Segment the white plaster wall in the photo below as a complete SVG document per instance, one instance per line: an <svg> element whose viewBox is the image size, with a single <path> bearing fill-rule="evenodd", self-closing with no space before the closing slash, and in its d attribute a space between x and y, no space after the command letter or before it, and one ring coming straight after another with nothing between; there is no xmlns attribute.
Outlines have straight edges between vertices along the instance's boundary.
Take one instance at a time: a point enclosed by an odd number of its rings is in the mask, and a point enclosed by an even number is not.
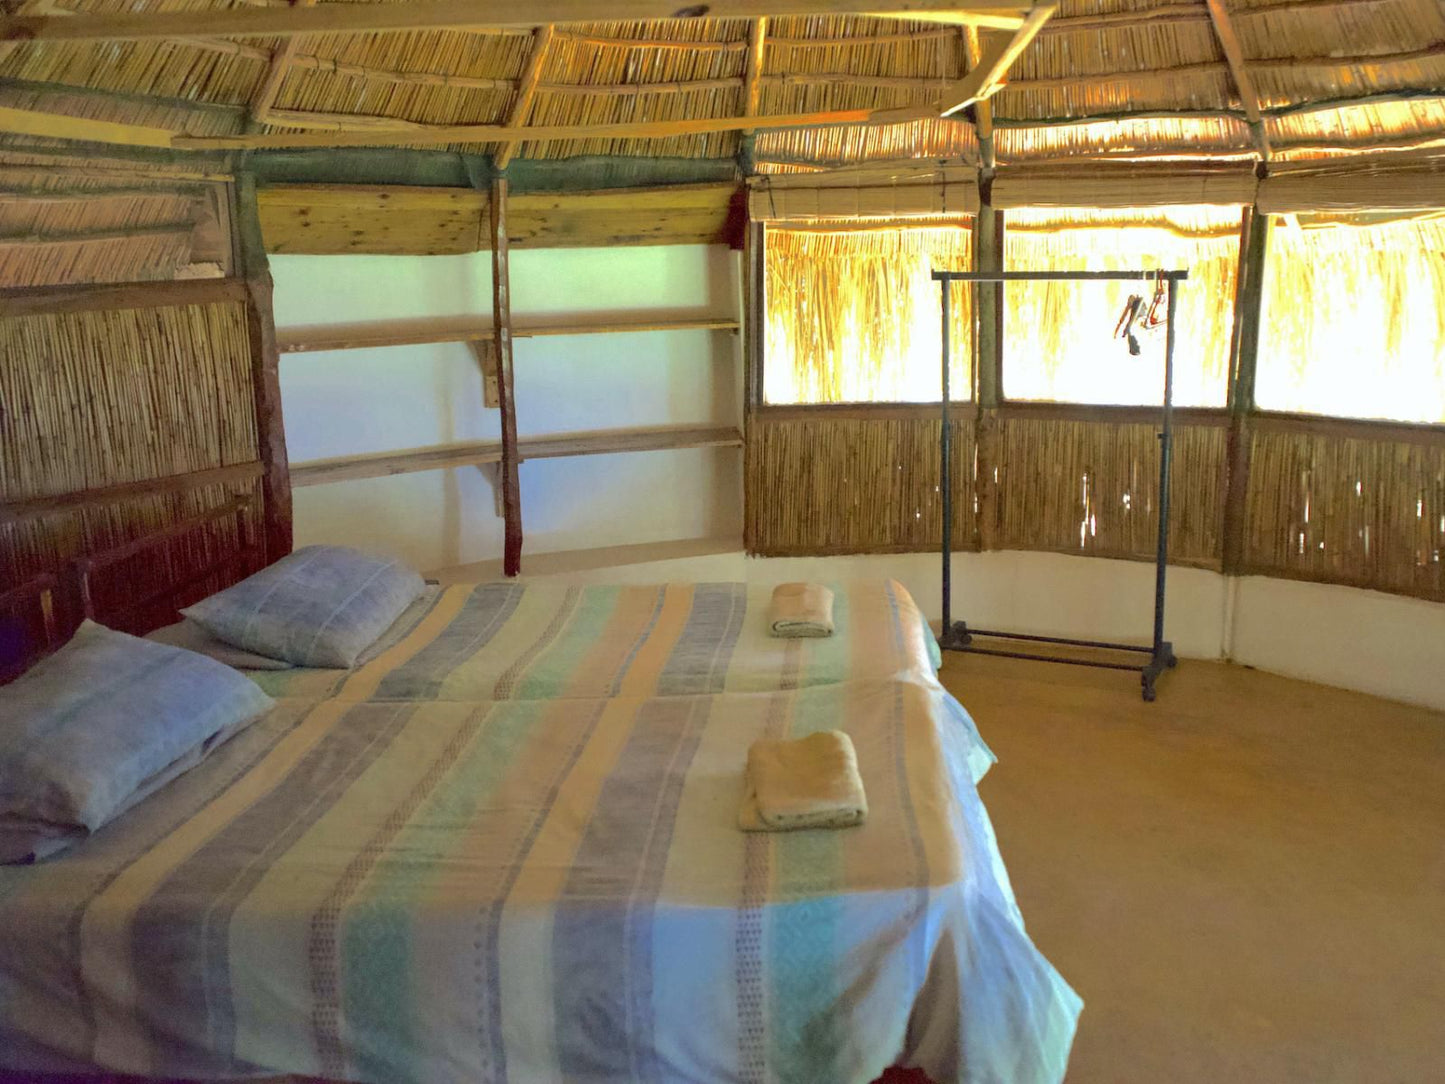
<svg viewBox="0 0 1445 1084"><path fill-rule="evenodd" d="M515 340L515 377L520 435L673 424L738 424L741 412L740 339L728 332L675 331ZM283 355L281 379L289 456L295 461L499 437L499 412L484 408L478 362L461 343ZM526 548L533 553L693 538L741 539L741 450L698 449L525 462L520 467ZM477 467L303 487L295 491L296 544L344 540L394 554L423 569L492 559L502 553L502 531L490 483ZM737 316L739 263L736 254L717 246L666 246L637 248L515 251L511 267L514 319L625 318L659 314ZM491 321L490 254L459 256L274 256L275 318L279 329L466 318Z"/></svg>
<svg viewBox="0 0 1445 1084"><path fill-rule="evenodd" d="M1240 578L1234 616L1232 656L1238 662L1295 677L1445 709L1445 605L1346 587L1257 577Z"/></svg>

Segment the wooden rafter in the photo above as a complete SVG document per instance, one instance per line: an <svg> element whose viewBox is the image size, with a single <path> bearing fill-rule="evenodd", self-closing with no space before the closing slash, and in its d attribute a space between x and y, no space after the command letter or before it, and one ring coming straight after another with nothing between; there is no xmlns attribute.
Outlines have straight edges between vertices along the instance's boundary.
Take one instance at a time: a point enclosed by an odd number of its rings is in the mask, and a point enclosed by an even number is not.
<svg viewBox="0 0 1445 1084"><path fill-rule="evenodd" d="M563 23L668 19L680 16L676 0L532 0L524 4L509 0L430 0L401 4L359 0L353 3L293 7L252 7L72 16L16 15L0 18L0 41L53 40L91 40L120 41L192 36L232 37L394 32L411 30L530 26ZM710 18L753 18L770 15L906 14L912 19L947 13L962 21L974 12L993 23L1022 24L1025 5L1018 0L968 0L968 10L959 11L957 0L716 0L700 9Z"/></svg>
<svg viewBox="0 0 1445 1084"><path fill-rule="evenodd" d="M517 128L525 125L537 93L546 54L554 38L554 27L547 25L535 29L532 47L517 85L517 92L506 121L510 127ZM498 169L505 170L520 144L516 140L503 143L496 157L495 164Z"/></svg>
<svg viewBox="0 0 1445 1084"><path fill-rule="evenodd" d="M271 58L269 69L266 76L251 99L250 112L253 123L260 125L266 124L292 60L298 50L302 40L300 36L291 36L282 41ZM307 7L315 4L317 0L294 0L294 7Z"/></svg>
<svg viewBox="0 0 1445 1084"><path fill-rule="evenodd" d="M761 17L753 21L750 27L746 74L744 82L744 116L751 117L758 115L762 88L762 73L767 41L768 21L767 17Z"/></svg>
<svg viewBox="0 0 1445 1084"><path fill-rule="evenodd" d="M974 123L979 149L980 164L986 171L995 167L992 104L987 98L974 103ZM966 61L966 70L970 72L977 69L982 59L982 50L979 30L973 26L964 29L963 45Z"/></svg>
<svg viewBox="0 0 1445 1084"><path fill-rule="evenodd" d="M1261 113L1258 93L1246 65L1242 48L1232 23L1222 0L1206 0L1210 19L1227 61L1261 160L1267 162L1270 155L1269 141Z"/></svg>
<svg viewBox="0 0 1445 1084"><path fill-rule="evenodd" d="M1011 37L999 37L984 53L979 62L967 75L945 91L939 101L939 112L946 117L976 102L985 101L1001 88L1010 67L1039 32L1057 8L1054 3L1040 3L1031 10Z"/></svg>

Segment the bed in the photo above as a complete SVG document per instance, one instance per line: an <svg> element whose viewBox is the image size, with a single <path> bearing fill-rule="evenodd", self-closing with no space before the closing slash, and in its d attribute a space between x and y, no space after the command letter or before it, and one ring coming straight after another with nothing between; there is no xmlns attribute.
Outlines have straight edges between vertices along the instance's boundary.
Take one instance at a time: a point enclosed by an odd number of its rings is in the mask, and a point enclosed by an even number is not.
<svg viewBox="0 0 1445 1084"><path fill-rule="evenodd" d="M432 593L416 622L367 665L347 674L296 670L255 675L280 697L274 712L64 857L28 867L0 867L0 1067L31 1071L103 1071L213 1079L288 1073L351 1081L872 1081L891 1065L921 1067L936 1081L1060 1081L1081 1001L1028 940L975 783L992 759L962 707L936 681L914 605L895 583L843 588L837 640L793 648L754 633L755 599L735 584L612 590L465 586ZM871 810L862 827L835 832L741 833L736 828L742 762L753 739L842 728L855 743ZM479 647L475 620L489 592L520 596Z"/></svg>

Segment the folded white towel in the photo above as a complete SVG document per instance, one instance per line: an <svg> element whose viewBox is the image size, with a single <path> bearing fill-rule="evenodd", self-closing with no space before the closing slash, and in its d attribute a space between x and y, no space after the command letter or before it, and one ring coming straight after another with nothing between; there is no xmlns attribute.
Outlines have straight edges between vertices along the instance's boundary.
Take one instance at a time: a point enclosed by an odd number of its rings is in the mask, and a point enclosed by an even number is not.
<svg viewBox="0 0 1445 1084"><path fill-rule="evenodd" d="M739 814L739 827L746 831L757 831L847 827L862 823L867 813L867 804L851 738L839 731L821 731L793 741L759 740L748 751L745 792Z"/></svg>
<svg viewBox="0 0 1445 1084"><path fill-rule="evenodd" d="M833 634L833 593L827 587L812 583L785 583L774 588L769 615L769 622L772 635L778 637L825 637Z"/></svg>

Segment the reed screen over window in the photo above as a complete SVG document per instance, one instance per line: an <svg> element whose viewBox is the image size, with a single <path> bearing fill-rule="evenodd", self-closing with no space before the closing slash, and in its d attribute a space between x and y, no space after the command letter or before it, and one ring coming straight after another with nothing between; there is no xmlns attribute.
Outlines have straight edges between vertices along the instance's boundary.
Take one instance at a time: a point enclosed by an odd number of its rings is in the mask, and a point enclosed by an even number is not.
<svg viewBox="0 0 1445 1084"><path fill-rule="evenodd" d="M1181 406L1220 407L1226 404L1229 352L1233 323L1241 215L1238 208L1201 207L1136 210L1028 209L1005 213L1005 265L1008 270L1051 271L1187 269L1190 277L1179 286L1176 329L1174 402ZM1156 287L1144 282L1030 282L1005 285L1002 390L1005 398L1094 404L1151 405L1162 403L1165 331L1162 299L1150 320ZM1119 323L1130 296L1142 298L1133 325L1126 331ZM1140 352L1133 354L1126 333L1133 333Z"/></svg>
<svg viewBox="0 0 1445 1084"><path fill-rule="evenodd" d="M971 230L965 225L937 227L839 231L768 229L765 246L766 330L763 389L766 404L811 404L881 402L938 402L941 397L941 290L931 278L932 269L970 270L972 257ZM968 289L957 285L953 290L950 399L971 399L972 320Z"/></svg>
<svg viewBox="0 0 1445 1084"><path fill-rule="evenodd" d="M1364 216L1318 215L1275 218L1266 257L1265 293L1255 399L1261 410L1445 424L1445 266L1445 221L1435 216L1372 223Z"/></svg>

